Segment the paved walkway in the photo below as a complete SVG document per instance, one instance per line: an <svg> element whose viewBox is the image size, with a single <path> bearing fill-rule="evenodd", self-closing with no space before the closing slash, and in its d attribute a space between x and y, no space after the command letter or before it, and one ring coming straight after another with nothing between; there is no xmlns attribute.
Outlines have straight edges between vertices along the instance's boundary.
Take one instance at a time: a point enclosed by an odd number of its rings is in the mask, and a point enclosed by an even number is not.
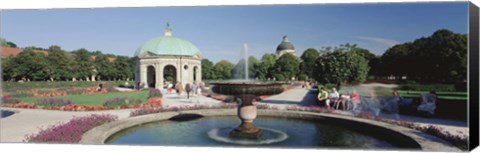
<svg viewBox="0 0 480 153"><path fill-rule="evenodd" d="M83 112L72 112L48 110L31 109L1 108L18 112L6 118L0 118L0 142L22 142L25 135L38 132L38 127L47 127L62 122L66 122L75 116L82 116L92 114L99 114L106 113L119 116L119 119L127 118L132 110L133 109ZM296 88L286 91L281 94L272 96L257 103L273 105L283 109L288 106L292 105L309 106L314 105L316 96L315 91L302 88ZM424 118L404 115L400 115L398 119L414 121L421 125L436 125L451 131L455 134L464 135L468 135L468 128L466 122L464 121ZM200 95L195 95L187 99L185 94L179 95L172 93L170 94L165 92L162 102L164 106L177 106L184 105L207 104L217 104L222 102ZM395 117L387 114L383 114L380 116L387 118L393 118Z"/></svg>

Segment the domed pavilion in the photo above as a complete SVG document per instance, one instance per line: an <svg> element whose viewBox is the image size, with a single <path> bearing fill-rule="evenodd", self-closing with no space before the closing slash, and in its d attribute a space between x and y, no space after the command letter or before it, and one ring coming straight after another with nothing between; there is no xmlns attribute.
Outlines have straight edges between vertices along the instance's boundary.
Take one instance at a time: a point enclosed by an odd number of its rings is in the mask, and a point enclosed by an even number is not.
<svg viewBox="0 0 480 153"><path fill-rule="evenodd" d="M146 87L162 89L166 82L170 82L174 83L181 82L184 86L186 83L201 82L201 61L202 57L198 48L190 42L186 40L172 36L172 31L167 22L167 26L165 30L164 36L154 38L146 42L136 50L134 57L136 58L135 81L137 86L148 88Z"/></svg>
<svg viewBox="0 0 480 153"><path fill-rule="evenodd" d="M296 56L295 48L292 43L290 43L287 36L284 36L282 41L277 47L276 52L277 58L278 58L283 55L287 53L294 54L292 55Z"/></svg>

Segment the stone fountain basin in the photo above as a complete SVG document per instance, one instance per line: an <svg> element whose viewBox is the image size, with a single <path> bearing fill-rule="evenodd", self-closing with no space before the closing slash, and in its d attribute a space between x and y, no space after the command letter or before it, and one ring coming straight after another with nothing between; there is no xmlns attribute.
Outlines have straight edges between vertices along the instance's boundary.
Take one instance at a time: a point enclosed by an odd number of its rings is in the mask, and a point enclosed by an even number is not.
<svg viewBox="0 0 480 153"><path fill-rule="evenodd" d="M281 86L285 84L286 83L274 82L225 82L219 83L221 82L218 82L214 83L209 83L214 86L212 87L212 91L219 94L230 95L254 95L258 96L265 95L272 95L279 94L283 92L284 88Z"/></svg>
<svg viewBox="0 0 480 153"><path fill-rule="evenodd" d="M409 150L437 151L448 152L458 152L462 151L446 141L434 136L412 129L377 121L341 115L306 112L278 110L258 110L258 115L261 116L282 117L304 119L319 119L342 124L349 126L359 127L366 132L381 136L389 140L388 141L396 142L402 147L413 148ZM196 110L173 112L166 112L139 116L123 119L105 124L92 129L85 133L79 143L82 144L104 144L112 135L125 129L144 124L158 121L167 120L173 117L184 114L195 114L207 117L220 116L233 116L237 115L237 109L208 109L206 110Z"/></svg>

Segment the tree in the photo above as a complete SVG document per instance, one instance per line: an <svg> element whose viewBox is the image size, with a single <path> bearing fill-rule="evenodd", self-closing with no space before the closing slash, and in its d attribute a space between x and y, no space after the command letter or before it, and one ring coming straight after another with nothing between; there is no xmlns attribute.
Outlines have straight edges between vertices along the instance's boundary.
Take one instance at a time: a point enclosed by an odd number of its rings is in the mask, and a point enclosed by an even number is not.
<svg viewBox="0 0 480 153"><path fill-rule="evenodd" d="M234 67L235 66L231 63L225 60L221 60L223 61L220 61L215 64L213 69L217 78L218 79L222 80L229 79L233 76L232 75L231 73Z"/></svg>
<svg viewBox="0 0 480 153"><path fill-rule="evenodd" d="M71 56L64 51L58 46L53 45L48 48L48 54L47 59L51 69L50 71L51 71L50 77L51 77L56 80L67 80L73 77L72 72L74 70L73 68L75 64Z"/></svg>
<svg viewBox="0 0 480 153"><path fill-rule="evenodd" d="M273 76L277 75L276 80L282 81L286 80L290 80L291 78L296 77L299 71L298 67L299 67L300 60L295 56L291 54L284 54L277 60L275 64L272 68L272 74L276 74ZM279 78L277 77L281 75L284 78Z"/></svg>
<svg viewBox="0 0 480 153"><path fill-rule="evenodd" d="M12 62L14 62L16 66L13 73L17 74L20 77L24 77L25 79L29 79L33 81L47 80L45 79L49 78L50 71L49 73L49 65L46 59L45 54L41 53L37 53L32 50L27 48L28 49L25 49L21 52L14 58Z"/></svg>
<svg viewBox="0 0 480 153"><path fill-rule="evenodd" d="M215 64L211 61L205 58L206 59L202 59L201 64L202 73L202 77L205 81L206 80L216 79L216 76L214 70L213 72L214 65Z"/></svg>
<svg viewBox="0 0 480 153"><path fill-rule="evenodd" d="M114 62L110 62L107 56L103 54L98 54L93 62L97 75L98 80L106 79L110 80L114 78L115 76Z"/></svg>
<svg viewBox="0 0 480 153"><path fill-rule="evenodd" d="M260 63L255 66L254 67L254 72L257 77L262 80L265 80L269 78L273 78L273 77L270 72L272 68L275 64L276 60L276 58L275 54L267 53L263 55L261 61L260 59Z"/></svg>
<svg viewBox="0 0 480 153"><path fill-rule="evenodd" d="M17 48L17 45L14 43L6 40L2 38L0 40L0 46L5 47Z"/></svg>
<svg viewBox="0 0 480 153"><path fill-rule="evenodd" d="M114 67L115 73L114 77L117 79L125 80L128 78L133 78L133 72L135 71L131 71L131 63L128 57L124 56L117 56L114 61L113 63Z"/></svg>
<svg viewBox="0 0 480 153"><path fill-rule="evenodd" d="M76 65L74 67L75 76L78 78L88 78L92 76L94 71L94 66L88 51L87 50L82 48L76 51L74 51L74 60L76 63Z"/></svg>
<svg viewBox="0 0 480 153"><path fill-rule="evenodd" d="M305 50L301 56L302 61L299 68L300 70L300 75L298 76L307 76L311 78L312 76L313 67L315 63L315 60L320 56L319 52L316 49L310 48L306 50Z"/></svg>
<svg viewBox="0 0 480 153"><path fill-rule="evenodd" d="M337 48L332 52L328 51L321 55L315 62L313 73L314 73L313 78L319 82L324 83L329 83L342 84L354 82L361 82L365 80L369 69L367 60L362 56L354 52L346 51L341 48Z"/></svg>
<svg viewBox="0 0 480 153"><path fill-rule="evenodd" d="M457 34L445 29L441 29L434 32L430 37L424 37L414 40L415 41L396 45L386 51L381 57L382 65L385 65L385 70L387 70L387 75L402 76L407 76L407 79L428 83L454 83L466 81L467 69L467 36L463 34Z"/></svg>
<svg viewBox="0 0 480 153"><path fill-rule="evenodd" d="M14 57L12 56L9 56L2 58L1 62L2 72L3 80L6 81L13 80L13 81L17 79L18 74L16 74L16 72L15 68L17 68L18 67L14 61Z"/></svg>

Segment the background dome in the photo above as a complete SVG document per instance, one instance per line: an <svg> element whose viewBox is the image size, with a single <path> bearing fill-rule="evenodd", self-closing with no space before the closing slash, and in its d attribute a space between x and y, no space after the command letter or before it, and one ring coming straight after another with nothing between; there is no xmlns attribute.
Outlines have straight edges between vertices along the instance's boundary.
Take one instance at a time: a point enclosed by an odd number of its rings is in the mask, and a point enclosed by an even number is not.
<svg viewBox="0 0 480 153"><path fill-rule="evenodd" d="M277 46L277 51L286 50L295 50L293 45L289 42L283 42Z"/></svg>
<svg viewBox="0 0 480 153"><path fill-rule="evenodd" d="M284 36L282 42L277 46L277 50L276 51L278 52L284 50L295 50L294 46L288 41L288 37L286 36Z"/></svg>
<svg viewBox="0 0 480 153"><path fill-rule="evenodd" d="M191 56L200 55L199 49L194 45L190 42L182 39L171 36L164 36L160 37L154 38L146 42L140 47L136 50L135 55L137 57L147 52L149 52L156 55L176 55Z"/></svg>

